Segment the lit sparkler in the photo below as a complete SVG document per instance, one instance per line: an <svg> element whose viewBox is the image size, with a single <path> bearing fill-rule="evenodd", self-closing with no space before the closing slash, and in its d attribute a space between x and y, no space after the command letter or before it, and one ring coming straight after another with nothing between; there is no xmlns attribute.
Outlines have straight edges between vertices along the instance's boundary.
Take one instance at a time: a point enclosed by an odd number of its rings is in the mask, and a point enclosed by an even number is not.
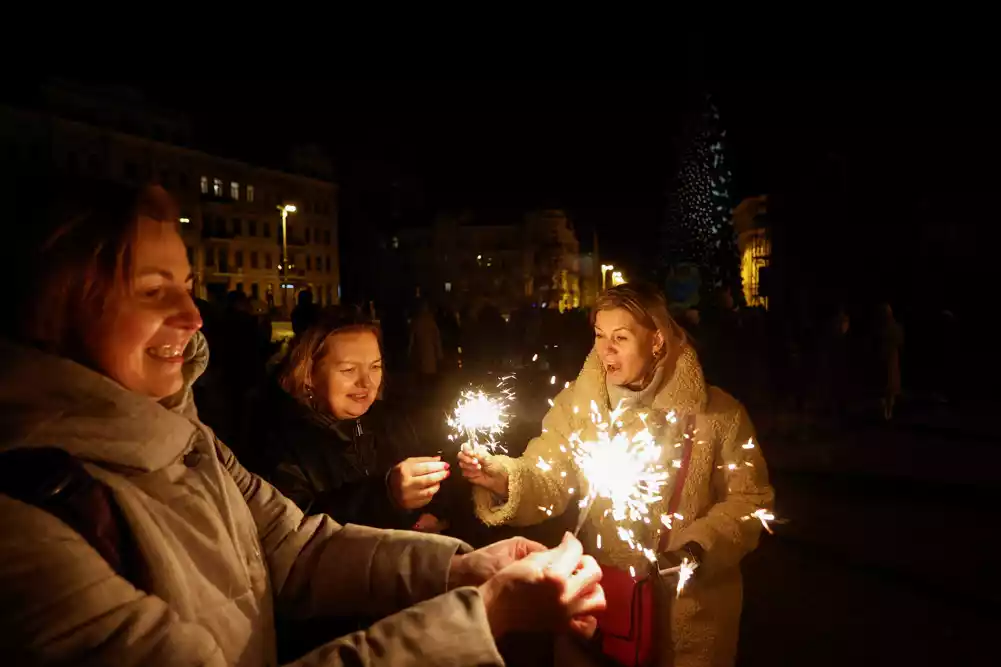
<svg viewBox="0 0 1001 667"><path fill-rule="evenodd" d="M497 443L496 439L506 428L509 422L508 406L515 399L513 390L505 386L505 382L514 376L504 376L498 384L499 394L488 394L480 390L465 390L460 396L453 414L447 417L447 423L454 431L453 435L449 435L449 441L459 439L462 449L472 452L481 451L492 453L499 449L503 451L503 447Z"/></svg>
<svg viewBox="0 0 1001 667"><path fill-rule="evenodd" d="M771 512L764 508L761 508L743 517L743 520L757 519L762 525L765 530L770 534L774 534L769 522L774 522L776 519L775 515Z"/></svg>
<svg viewBox="0 0 1001 667"><path fill-rule="evenodd" d="M698 567L698 563L691 561L685 556L679 565L670 568L660 569L658 573L662 576L673 574L678 574L678 581L676 587L676 596L680 597L686 585L691 578Z"/></svg>
<svg viewBox="0 0 1001 667"><path fill-rule="evenodd" d="M609 415L606 422L596 403L591 401L591 419L597 430L597 440L583 441L578 432L570 436L569 446L578 472L587 482L587 494L579 501L580 511L576 532L580 531L588 516L595 500L599 497L609 500L612 506L606 512L618 526L619 537L633 549L644 552L649 559L653 552L645 548L634 539L632 531L623 527L623 523L640 521L649 522L649 506L661 500L660 490L669 477L661 460L662 448L656 443L646 424L646 414L639 414L644 428L632 436L618 429L611 428L610 424L621 425L620 418L624 411L620 403Z"/></svg>

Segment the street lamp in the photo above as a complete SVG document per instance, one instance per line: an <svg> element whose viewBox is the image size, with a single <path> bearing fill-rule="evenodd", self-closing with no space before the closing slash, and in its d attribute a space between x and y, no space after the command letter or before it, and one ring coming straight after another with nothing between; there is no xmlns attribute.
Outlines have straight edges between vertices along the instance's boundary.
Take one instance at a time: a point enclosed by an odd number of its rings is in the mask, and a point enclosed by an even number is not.
<svg viewBox="0 0 1001 667"><path fill-rule="evenodd" d="M605 290L606 286L606 272L614 270L614 266L609 264L601 264L602 280L602 290Z"/></svg>
<svg viewBox="0 0 1001 667"><path fill-rule="evenodd" d="M625 279L624 279L621 271L613 271L612 276L612 285L615 286L620 285L625 283Z"/></svg>
<svg viewBox="0 0 1001 667"><path fill-rule="evenodd" d="M283 305L288 308L288 294L287 289L288 285L287 278L288 261L287 248L287 217L288 213L296 213L296 206L291 204L276 206L281 213L282 221L282 254L281 275L283 295Z"/></svg>

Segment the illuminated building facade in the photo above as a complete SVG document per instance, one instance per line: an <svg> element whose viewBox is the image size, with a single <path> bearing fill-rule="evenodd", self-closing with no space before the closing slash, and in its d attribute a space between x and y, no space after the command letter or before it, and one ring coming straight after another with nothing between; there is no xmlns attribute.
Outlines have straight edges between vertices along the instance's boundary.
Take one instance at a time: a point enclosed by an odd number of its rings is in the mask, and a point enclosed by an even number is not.
<svg viewBox="0 0 1001 667"><path fill-rule="evenodd" d="M402 229L390 239L387 250L392 261L401 267L396 272L414 285L414 296L419 296L460 309L467 307L475 309L488 304L507 314L524 305L564 310L580 307L586 302L582 289L580 246L573 227L565 212L558 210L532 211L519 223L506 223L469 213L439 216L430 229Z"/></svg>
<svg viewBox="0 0 1001 667"><path fill-rule="evenodd" d="M30 161L48 165L65 174L132 184L158 183L168 190L179 204L181 229L195 277L195 295L202 298L220 298L232 290L242 291L263 306L282 306L286 294L291 302L298 290L311 289L318 304L335 304L339 298L339 270L337 236L337 186L331 180L259 167L185 147L189 130L183 119L142 107L141 100L128 90L117 90L113 100L101 96L106 91L56 88L48 91L47 111L29 111L0 106L0 148L11 165ZM295 204L297 212L288 216L289 289L281 289L282 225L278 204Z"/></svg>
<svg viewBox="0 0 1001 667"><path fill-rule="evenodd" d="M734 227L737 233L741 280L745 303L749 306L769 308L769 296L762 287L763 270L769 266L771 261L771 243L767 222L767 196L762 196L745 198L734 210L733 215Z"/></svg>

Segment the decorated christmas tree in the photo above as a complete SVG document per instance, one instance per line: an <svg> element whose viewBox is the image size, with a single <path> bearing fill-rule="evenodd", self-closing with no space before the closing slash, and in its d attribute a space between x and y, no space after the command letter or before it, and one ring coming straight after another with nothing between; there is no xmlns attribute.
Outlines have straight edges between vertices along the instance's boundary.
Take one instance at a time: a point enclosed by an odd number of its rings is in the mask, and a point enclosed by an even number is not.
<svg viewBox="0 0 1001 667"><path fill-rule="evenodd" d="M726 157L725 130L721 127L719 111L707 95L701 109L688 118L679 143L678 166L668 194L667 214L663 231L664 268L669 296L675 301L694 288L692 274L698 273L698 282L710 291L729 286L736 298L740 293L739 260L731 214L733 185L731 169ZM687 305L696 305L698 296L689 296ZM679 275L688 288L678 285Z"/></svg>

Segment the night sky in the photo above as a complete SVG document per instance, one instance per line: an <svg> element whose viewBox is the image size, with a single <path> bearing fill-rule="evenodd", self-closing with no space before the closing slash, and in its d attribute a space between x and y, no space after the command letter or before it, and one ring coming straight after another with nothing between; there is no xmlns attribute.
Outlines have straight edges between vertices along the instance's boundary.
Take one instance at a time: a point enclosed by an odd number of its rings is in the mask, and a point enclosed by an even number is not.
<svg viewBox="0 0 1001 667"><path fill-rule="evenodd" d="M706 91L712 93L725 127L738 196L770 193L781 206L792 254L836 274L830 280L850 290L896 296L929 281L937 285L936 299L966 289L988 291L994 280L989 271L999 238L996 200L1001 109L992 84L961 82L622 81L355 81L328 80L164 81L121 82L141 88L152 105L181 111L192 119L195 145L211 152L282 168L290 146L311 142L331 156L342 191L342 220L348 225L364 210L380 224L427 225L437 211L468 207L483 211L485 222L512 222L528 207L557 206L568 209L586 249L596 228L603 258L626 267L648 266L677 153L675 144L684 120ZM397 217L381 221L377 210L392 208Z"/></svg>
<svg viewBox="0 0 1001 667"><path fill-rule="evenodd" d="M992 199L997 180L995 157L1001 144L991 88L971 83L793 82L560 81L528 82L401 81L333 81L145 83L146 94L157 103L185 111L193 116L197 143L213 151L259 163L281 165L290 144L316 143L331 155L343 189L369 190L370 200L379 198L380 183L403 183L405 224L425 224L436 210L469 207L507 212L540 205L562 206L570 210L583 238L597 228L603 256L629 263L637 259L661 219L681 122L705 90L713 93L727 128L739 196L782 191L851 200L818 203L818 219L826 219L836 207L840 225L877 231L872 241L882 247L916 212L931 211L973 226L994 216Z"/></svg>

